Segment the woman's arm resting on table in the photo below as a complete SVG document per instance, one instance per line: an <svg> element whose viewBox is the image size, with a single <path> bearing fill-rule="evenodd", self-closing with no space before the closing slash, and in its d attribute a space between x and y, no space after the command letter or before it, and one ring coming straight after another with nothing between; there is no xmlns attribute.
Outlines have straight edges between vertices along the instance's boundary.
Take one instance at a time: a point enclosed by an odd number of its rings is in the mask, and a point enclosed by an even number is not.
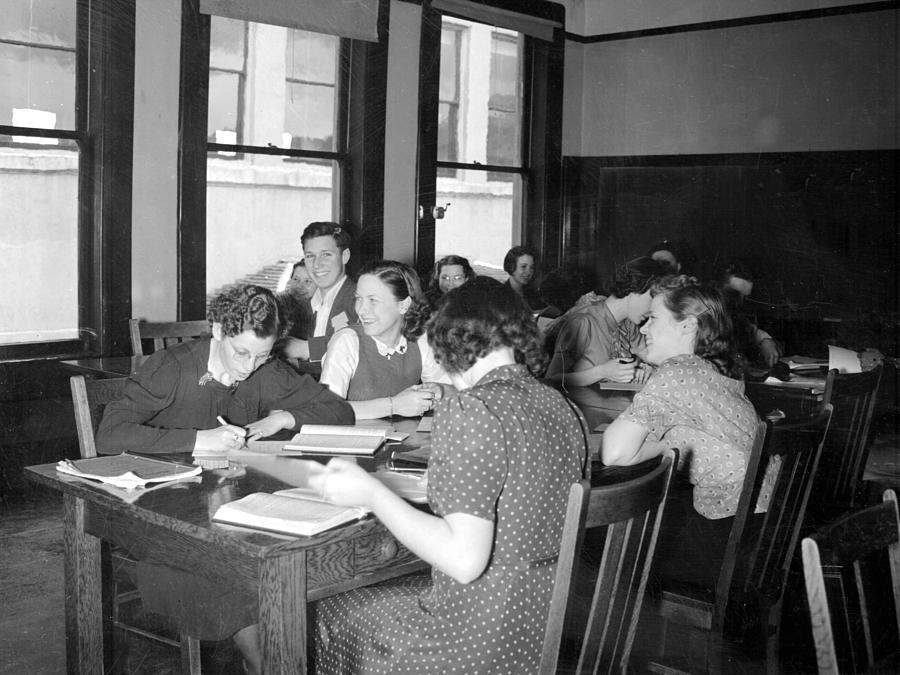
<svg viewBox="0 0 900 675"><path fill-rule="evenodd" d="M667 446L660 442L646 440L647 430L640 425L625 419L615 419L603 434L601 457L604 464L609 465L631 465L636 464L659 455Z"/></svg>
<svg viewBox="0 0 900 675"><path fill-rule="evenodd" d="M443 518L423 512L413 507L357 465L342 459L335 459L318 471L313 466L309 485L318 490L330 501L340 504L369 507L398 540L417 556L461 583L470 583L479 577L486 567L490 557L494 533L494 522L463 513L452 513Z"/></svg>

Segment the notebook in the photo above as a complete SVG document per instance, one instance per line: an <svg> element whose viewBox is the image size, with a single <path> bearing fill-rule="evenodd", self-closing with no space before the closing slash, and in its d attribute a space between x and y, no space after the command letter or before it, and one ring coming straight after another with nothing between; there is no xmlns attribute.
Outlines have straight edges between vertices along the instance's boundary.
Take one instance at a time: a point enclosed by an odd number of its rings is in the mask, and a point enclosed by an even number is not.
<svg viewBox="0 0 900 675"><path fill-rule="evenodd" d="M203 469L199 466L192 466L164 460L135 455L126 452L121 454L76 460L60 460L56 468L58 472L98 481L121 488L129 489L146 487L150 483L157 483L177 480L200 474Z"/></svg>
<svg viewBox="0 0 900 675"><path fill-rule="evenodd" d="M373 455L386 441L391 430L383 427L369 427L326 425L303 425L298 433L282 447L281 455L296 454L300 455L317 454L335 455L333 454Z"/></svg>

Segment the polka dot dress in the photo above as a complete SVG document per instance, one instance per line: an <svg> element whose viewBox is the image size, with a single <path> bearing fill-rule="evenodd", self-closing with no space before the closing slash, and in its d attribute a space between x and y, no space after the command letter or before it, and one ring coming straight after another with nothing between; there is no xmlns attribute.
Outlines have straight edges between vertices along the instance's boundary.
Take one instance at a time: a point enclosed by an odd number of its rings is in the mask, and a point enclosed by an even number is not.
<svg viewBox="0 0 900 675"><path fill-rule="evenodd" d="M319 602L316 638L316 672L328 674L367 673L508 673L517 675L537 670L569 485L580 478L585 447L578 419L558 392L537 382L523 366L503 366L488 373L477 385L443 401L436 409L427 498L434 514L464 513L495 522L494 550L483 576L469 584L461 584L435 569L430 580L405 579L344 594Z"/></svg>
<svg viewBox="0 0 900 675"><path fill-rule="evenodd" d="M690 482L694 485L693 498L695 511L707 518L717 519L735 515L756 430L757 414L744 393L744 383L720 374L711 363L695 355L681 355L664 361L620 417L648 429L648 440L661 441L670 447L680 449L680 460L686 461ZM780 458L775 457L768 467L757 503L757 511L764 511L768 504L780 464Z"/></svg>

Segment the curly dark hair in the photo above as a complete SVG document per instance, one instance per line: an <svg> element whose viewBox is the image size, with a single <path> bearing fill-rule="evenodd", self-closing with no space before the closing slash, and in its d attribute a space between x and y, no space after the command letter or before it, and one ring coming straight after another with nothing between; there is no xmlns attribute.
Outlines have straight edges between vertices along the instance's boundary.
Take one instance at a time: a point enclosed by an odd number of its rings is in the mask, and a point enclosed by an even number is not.
<svg viewBox="0 0 900 675"><path fill-rule="evenodd" d="M537 256L534 250L526 246L519 245L511 248L505 255L503 265L504 271L508 274L512 275L515 270L519 258L526 255L531 256L535 262L535 266L537 263Z"/></svg>
<svg viewBox="0 0 900 675"><path fill-rule="evenodd" d="M427 322L428 338L437 360L447 373L462 373L470 369L477 360L502 347L513 347L516 362L526 365L533 374L538 375L545 369L547 359L536 324L529 309L520 296L508 286L490 277L479 276L463 285L450 291L443 296L436 311Z"/></svg>
<svg viewBox="0 0 900 675"><path fill-rule="evenodd" d="M648 256L643 256L631 260L618 267L612 280L608 286L608 294L617 298L625 298L631 293L643 294L649 289L657 279L668 274L669 268Z"/></svg>
<svg viewBox="0 0 900 675"><path fill-rule="evenodd" d="M462 267L467 281L473 279L476 275L468 259L462 256L452 254L443 257L434 263L430 281L430 289L437 289L440 294L439 284L441 271L444 266L451 265L458 265Z"/></svg>
<svg viewBox="0 0 900 675"><path fill-rule="evenodd" d="M654 295L663 295L665 305L678 322L692 316L698 321L694 354L712 363L721 374L737 379L742 379L741 370L737 361L732 320L723 295L718 289L700 284L695 278L685 275L671 275L660 280L654 287Z"/></svg>
<svg viewBox="0 0 900 675"><path fill-rule="evenodd" d="M416 340L425 332L425 324L430 314L430 303L426 301L418 274L411 266L401 262L390 260L379 260L365 264L360 271L359 276L372 275L378 278L390 288L393 295L399 302L409 297L412 303L403 318L402 334L408 340Z"/></svg>
<svg viewBox="0 0 900 675"><path fill-rule="evenodd" d="M251 329L258 338L266 338L279 335L281 330L281 317L276 299L273 293L265 287L249 284L238 284L223 291L210 302L207 311L207 320L211 323L219 323L225 336L235 336Z"/></svg>
<svg viewBox="0 0 900 675"><path fill-rule="evenodd" d="M344 226L337 223L324 221L317 221L309 224L304 230L301 236L301 244L303 247L308 239L325 236L332 236L335 240L338 249L342 251L349 248L352 242L353 237L347 226Z"/></svg>

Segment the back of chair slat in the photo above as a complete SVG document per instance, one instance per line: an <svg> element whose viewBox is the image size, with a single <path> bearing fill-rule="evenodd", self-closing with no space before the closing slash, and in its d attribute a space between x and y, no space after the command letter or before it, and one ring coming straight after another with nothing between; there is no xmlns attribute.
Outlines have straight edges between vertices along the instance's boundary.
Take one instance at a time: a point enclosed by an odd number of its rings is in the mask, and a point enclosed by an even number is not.
<svg viewBox="0 0 900 675"><path fill-rule="evenodd" d="M868 454L871 426L882 370L881 365L871 371L852 374L829 373L824 399L834 407L831 426L821 461L821 467L815 488L814 509L817 515L828 517L836 512L840 513L856 505Z"/></svg>
<svg viewBox="0 0 900 675"><path fill-rule="evenodd" d="M541 664L541 673L556 672L561 638L565 629L572 634L583 634L576 672L621 672L627 667L665 502L677 454L668 450L659 465L645 475L619 484L590 488L586 480L572 486L570 494ZM592 599L586 627L572 626L573 614L568 609L573 580L579 568L578 560L586 529L605 528L604 548L596 579L593 583Z"/></svg>
<svg viewBox="0 0 900 675"><path fill-rule="evenodd" d="M764 603L776 604L780 601L798 542L810 494L829 427L832 406L827 403L822 413L806 422L769 428L762 455L763 467L775 457L780 458L781 466L759 532L748 541L741 542L747 556L740 580L743 593L752 597L762 598ZM759 488L755 486L752 503L756 504Z"/></svg>
<svg viewBox="0 0 900 675"><path fill-rule="evenodd" d="M887 550L893 590L895 626L897 630L895 649L900 645L900 519L898 515L896 495L889 489L885 494L883 503L839 518L802 542L803 564L819 673L865 672L871 668L876 658L868 612L871 591L882 594L886 590L881 578L871 585L863 583L863 562L879 551Z"/></svg>
<svg viewBox="0 0 900 675"><path fill-rule="evenodd" d="M81 458L95 457L97 453L95 441L95 434L103 415L106 405L110 402L121 398L125 383L128 378L87 379L82 375L75 375L70 378L70 386L71 390Z"/></svg>
<svg viewBox="0 0 900 675"><path fill-rule="evenodd" d="M154 352L190 339L209 334L210 330L209 323L205 320L170 322L148 322L137 319L129 319L129 330L134 356L144 355L143 346L143 340L153 339Z"/></svg>

